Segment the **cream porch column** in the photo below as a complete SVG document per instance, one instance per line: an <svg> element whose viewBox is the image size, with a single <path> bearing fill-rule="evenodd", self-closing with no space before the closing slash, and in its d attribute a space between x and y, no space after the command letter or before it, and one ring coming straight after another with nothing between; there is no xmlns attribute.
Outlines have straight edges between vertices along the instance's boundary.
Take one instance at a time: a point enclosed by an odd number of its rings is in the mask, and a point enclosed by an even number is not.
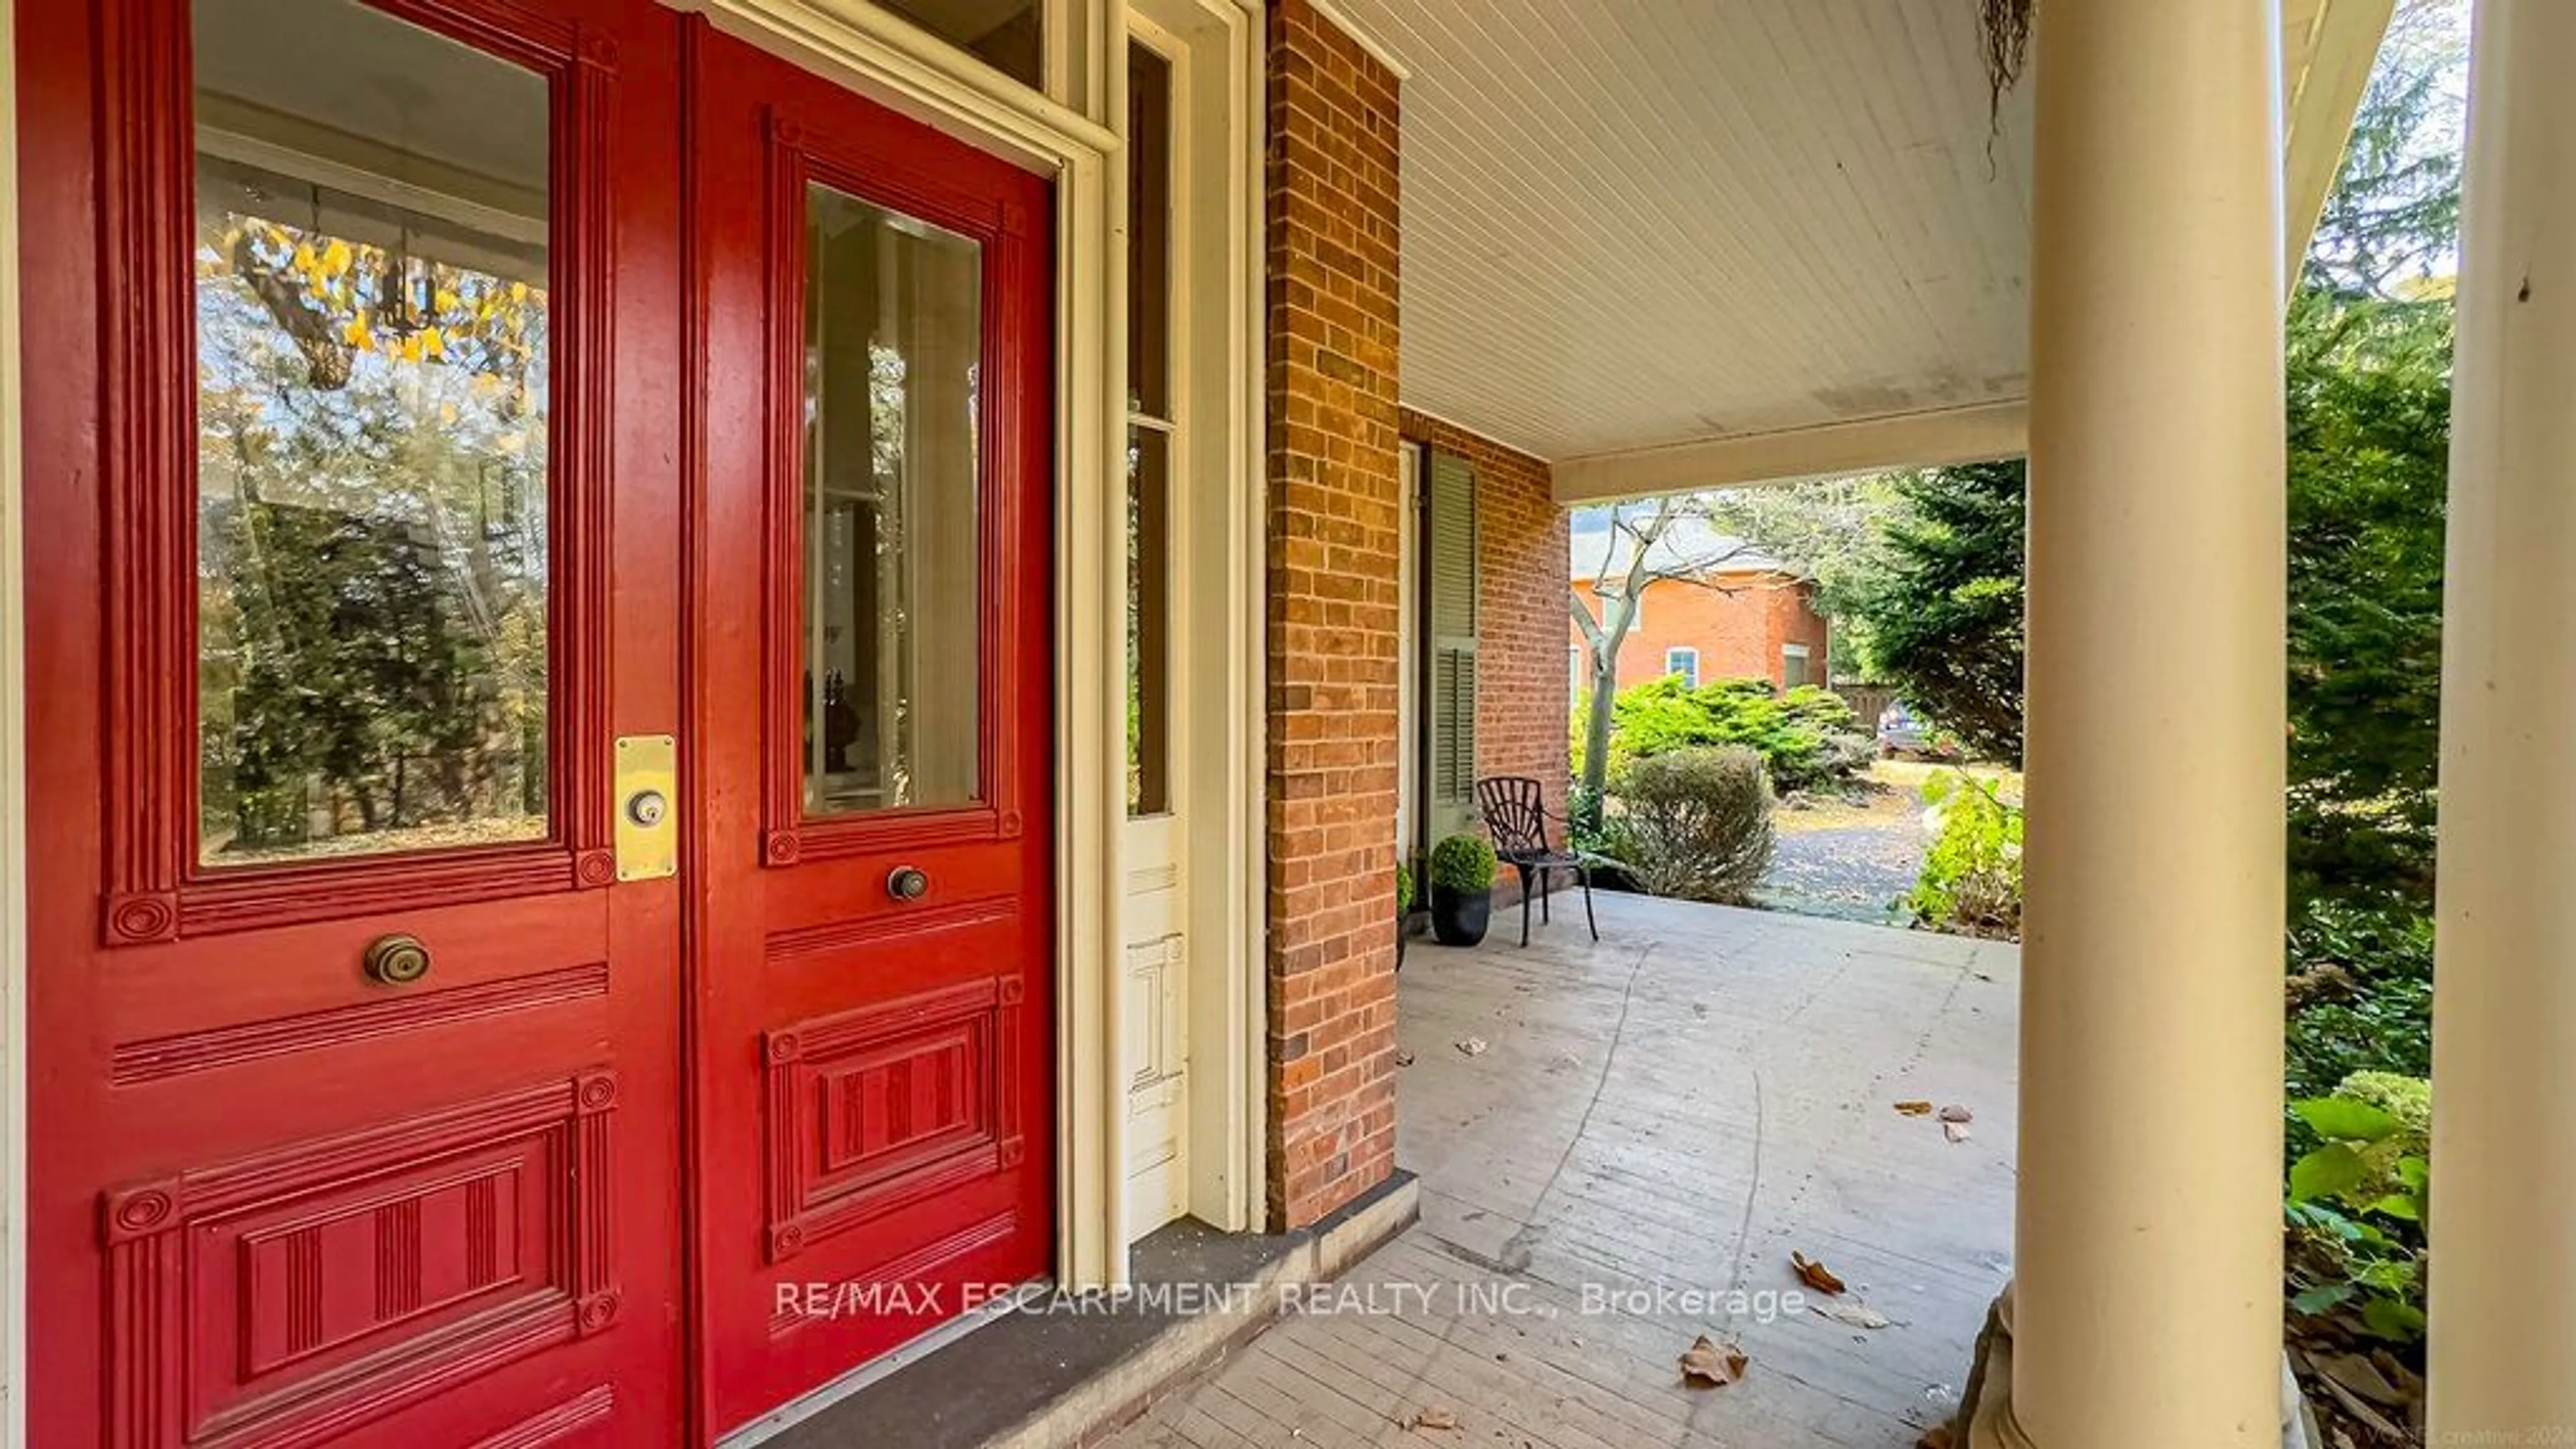
<svg viewBox="0 0 2576 1449"><path fill-rule="evenodd" d="M2576 1428L2576 1105L2576 762L2566 732L2576 713L2576 99L2567 80L2576 56L2576 7L2563 0L2480 0L2476 21L2456 362L2446 576L2435 1034L2430 1442L2548 1443Z"/></svg>
<svg viewBox="0 0 2576 1449"><path fill-rule="evenodd" d="M2204 1449L2279 1442L2285 575L2278 0L2046 0L2039 8L2032 317L2027 759L2029 794L2013 1413L2039 1449Z"/></svg>

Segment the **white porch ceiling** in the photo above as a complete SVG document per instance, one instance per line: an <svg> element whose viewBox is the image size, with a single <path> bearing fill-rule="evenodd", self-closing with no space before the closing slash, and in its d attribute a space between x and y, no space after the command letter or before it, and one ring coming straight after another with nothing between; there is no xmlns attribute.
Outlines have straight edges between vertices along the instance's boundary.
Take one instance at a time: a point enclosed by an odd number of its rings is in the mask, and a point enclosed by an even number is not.
<svg viewBox="0 0 2576 1449"><path fill-rule="evenodd" d="M1974 0L1331 0L1331 8L1403 69L1403 401L1557 464L1559 498L1604 497L2017 451L2026 386L2031 85L2006 98L2000 134L1992 134ZM2320 200L2391 0L2284 0L2292 215L2302 236Z"/></svg>

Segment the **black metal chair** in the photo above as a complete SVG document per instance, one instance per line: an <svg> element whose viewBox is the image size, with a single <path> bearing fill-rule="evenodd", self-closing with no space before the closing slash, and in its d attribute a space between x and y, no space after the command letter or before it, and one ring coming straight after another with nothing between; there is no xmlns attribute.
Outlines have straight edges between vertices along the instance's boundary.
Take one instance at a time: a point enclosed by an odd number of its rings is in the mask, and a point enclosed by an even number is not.
<svg viewBox="0 0 2576 1449"><path fill-rule="evenodd" d="M1521 946L1527 946L1529 928L1529 903L1534 878L1541 891L1541 923L1550 922L1548 899L1552 889L1552 872L1573 871L1583 892L1587 926L1594 941L1599 939L1590 892L1590 862L1578 853L1553 847L1547 836L1547 822L1553 817L1545 809L1540 781L1529 777L1490 777L1477 781L1476 795L1499 860L1517 870L1521 886Z"/></svg>

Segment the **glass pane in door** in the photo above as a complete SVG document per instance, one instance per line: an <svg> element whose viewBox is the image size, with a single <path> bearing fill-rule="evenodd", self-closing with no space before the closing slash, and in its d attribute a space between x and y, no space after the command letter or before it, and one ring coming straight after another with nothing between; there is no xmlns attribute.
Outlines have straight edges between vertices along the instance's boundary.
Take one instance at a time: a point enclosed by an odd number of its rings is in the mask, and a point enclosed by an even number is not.
<svg viewBox="0 0 2576 1449"><path fill-rule="evenodd" d="M819 815L972 802L980 792L977 383L981 346L981 247L966 238L817 183L808 187L805 316L803 746L806 812Z"/></svg>
<svg viewBox="0 0 2576 1449"><path fill-rule="evenodd" d="M544 77L349 0L196 0L196 364L198 373L199 859L209 865L540 839L549 835L549 89Z"/></svg>

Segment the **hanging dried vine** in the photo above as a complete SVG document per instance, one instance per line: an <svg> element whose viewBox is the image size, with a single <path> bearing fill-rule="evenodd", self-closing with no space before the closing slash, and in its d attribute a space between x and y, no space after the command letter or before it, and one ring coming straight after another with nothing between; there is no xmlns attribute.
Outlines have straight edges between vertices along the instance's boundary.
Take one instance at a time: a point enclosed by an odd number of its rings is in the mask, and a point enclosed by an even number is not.
<svg viewBox="0 0 2576 1449"><path fill-rule="evenodd" d="M1990 91L1990 138L2000 130L2000 110L2003 97L2016 86L2025 68L2037 0L1980 0L1979 24Z"/></svg>

